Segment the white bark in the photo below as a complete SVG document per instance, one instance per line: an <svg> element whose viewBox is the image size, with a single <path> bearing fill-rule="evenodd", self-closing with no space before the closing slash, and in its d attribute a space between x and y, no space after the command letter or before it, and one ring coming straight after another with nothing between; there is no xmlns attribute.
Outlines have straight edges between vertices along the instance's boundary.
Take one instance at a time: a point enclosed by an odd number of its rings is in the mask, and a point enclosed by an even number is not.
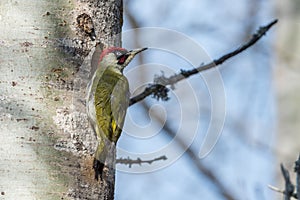
<svg viewBox="0 0 300 200"><path fill-rule="evenodd" d="M111 191L106 191L105 184L95 182L93 178L92 159L91 155L95 146L95 137L89 127L86 116L84 106L79 100L84 98L84 86L88 80L87 73L78 74L80 63L95 44L83 33L76 27L76 17L83 12L90 14L93 20L98 38L107 45L120 45L120 37L110 37L121 30L120 22L123 14L120 9L121 1L97 1L93 4L88 1L69 1L59 0L54 2L45 0L29 0L23 1L1 0L0 9L0 121L0 199L59 199L63 197L69 199L105 199ZM66 41L84 41L76 46L76 52L72 51L72 55L64 51L59 47L63 42L66 47ZM108 16L115 20L111 21L106 19L109 12L115 12ZM83 70L91 70L87 68Z"/></svg>

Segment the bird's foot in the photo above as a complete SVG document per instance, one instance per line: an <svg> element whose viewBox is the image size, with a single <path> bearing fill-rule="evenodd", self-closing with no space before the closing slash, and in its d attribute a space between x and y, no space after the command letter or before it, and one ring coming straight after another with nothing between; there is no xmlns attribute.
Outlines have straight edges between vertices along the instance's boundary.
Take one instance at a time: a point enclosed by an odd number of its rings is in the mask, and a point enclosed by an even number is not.
<svg viewBox="0 0 300 200"><path fill-rule="evenodd" d="M105 164L101 162L95 158L94 157L93 168L95 172L95 178L98 182L99 178L99 175L101 180L102 180L102 176L104 165Z"/></svg>

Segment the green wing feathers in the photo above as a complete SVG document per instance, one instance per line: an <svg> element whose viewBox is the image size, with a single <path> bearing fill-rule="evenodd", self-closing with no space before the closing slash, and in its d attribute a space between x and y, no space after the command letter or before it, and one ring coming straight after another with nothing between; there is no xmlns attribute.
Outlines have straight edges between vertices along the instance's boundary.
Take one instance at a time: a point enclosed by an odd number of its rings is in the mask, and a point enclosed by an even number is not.
<svg viewBox="0 0 300 200"><path fill-rule="evenodd" d="M95 94L94 98L95 101L96 123L98 127L97 136L103 139L103 136L107 138L108 140L116 143L121 134L124 123L126 113L129 103L129 89L128 82L125 76L121 74L117 74L107 69L103 74L98 83Z"/></svg>

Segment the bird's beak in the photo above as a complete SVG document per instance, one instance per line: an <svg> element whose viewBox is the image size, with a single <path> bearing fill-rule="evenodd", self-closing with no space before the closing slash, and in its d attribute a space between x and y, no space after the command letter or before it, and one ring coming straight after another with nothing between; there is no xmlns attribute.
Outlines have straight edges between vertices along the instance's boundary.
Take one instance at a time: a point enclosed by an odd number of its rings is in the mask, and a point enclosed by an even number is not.
<svg viewBox="0 0 300 200"><path fill-rule="evenodd" d="M136 55L137 54L141 52L146 50L147 49L149 48L141 48L139 49L134 49L128 52L128 53Z"/></svg>
<svg viewBox="0 0 300 200"><path fill-rule="evenodd" d="M140 48L138 49L130 50L128 53L128 55L133 57L139 53L143 51L149 49L147 48Z"/></svg>
<svg viewBox="0 0 300 200"><path fill-rule="evenodd" d="M126 67L135 56L139 53L147 49L148 48L139 48L141 49L137 49L131 50L129 51L125 54L127 58L126 59L125 64L124 62L123 67Z"/></svg>

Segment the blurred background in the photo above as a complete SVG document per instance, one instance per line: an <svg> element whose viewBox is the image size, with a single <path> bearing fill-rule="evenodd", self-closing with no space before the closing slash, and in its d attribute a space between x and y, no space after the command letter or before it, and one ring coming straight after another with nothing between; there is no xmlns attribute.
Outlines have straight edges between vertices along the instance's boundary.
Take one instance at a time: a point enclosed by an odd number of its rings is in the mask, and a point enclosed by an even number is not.
<svg viewBox="0 0 300 200"><path fill-rule="evenodd" d="M299 15L300 1L266 1L252 0L232 1L218 0L212 1L130 0L124 1L125 10L123 46L128 49L147 45L151 48L125 70L130 81L131 91L135 95L157 76L170 76L183 69L189 69L218 58L246 42L259 27L267 24L277 18L279 21L262 39L249 49L226 62L216 69L194 76L175 85L169 96L170 101L158 101L150 97L144 101L129 107L124 133L119 143L119 158L129 155L132 160L138 157L148 159L166 156L166 161L159 160L150 165L145 163L141 166L118 166L116 199L267 199L282 199L282 195L269 189L268 184L283 189L284 185L278 164L283 163L292 174L294 163L299 154L298 123L300 119L300 112L298 104L298 92L300 88L298 63L300 58L298 54L299 48ZM147 35L142 31L133 31L133 29L151 27L159 31L167 29L170 37L154 33ZM199 46L187 49L179 41L184 37L195 43ZM210 141L206 153L201 154L207 134L211 134L214 141Z"/></svg>

